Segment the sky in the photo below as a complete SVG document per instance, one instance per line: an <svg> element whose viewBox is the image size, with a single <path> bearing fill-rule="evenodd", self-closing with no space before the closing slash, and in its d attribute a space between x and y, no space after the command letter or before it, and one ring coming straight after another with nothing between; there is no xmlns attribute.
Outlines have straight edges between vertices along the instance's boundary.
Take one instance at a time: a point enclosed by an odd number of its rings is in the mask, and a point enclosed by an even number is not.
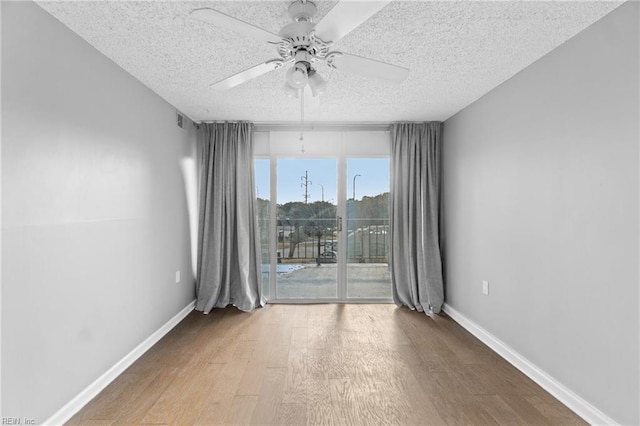
<svg viewBox="0 0 640 426"><path fill-rule="evenodd" d="M278 159L278 205L293 201L304 201L305 188L303 184L306 171L309 183L307 189L309 197L308 202L322 201L324 191L324 200L335 204L337 200L337 159ZM370 158L368 159L347 159L347 198L353 198L353 181L355 175L359 175L355 181L356 199L360 199L364 196L373 196L389 191L389 159ZM256 188L259 198L268 199L270 191L269 180L269 159L262 160L255 160Z"/></svg>

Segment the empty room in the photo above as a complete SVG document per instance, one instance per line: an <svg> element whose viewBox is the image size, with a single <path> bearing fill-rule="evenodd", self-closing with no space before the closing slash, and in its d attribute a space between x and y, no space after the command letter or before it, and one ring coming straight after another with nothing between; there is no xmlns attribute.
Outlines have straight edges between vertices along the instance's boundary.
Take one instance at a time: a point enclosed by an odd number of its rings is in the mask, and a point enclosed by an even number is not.
<svg viewBox="0 0 640 426"><path fill-rule="evenodd" d="M639 425L640 414L640 1L368 1L364 0L164 1L28 1L0 1L1 69L0 423L27 425L170 424L409 425Z"/></svg>

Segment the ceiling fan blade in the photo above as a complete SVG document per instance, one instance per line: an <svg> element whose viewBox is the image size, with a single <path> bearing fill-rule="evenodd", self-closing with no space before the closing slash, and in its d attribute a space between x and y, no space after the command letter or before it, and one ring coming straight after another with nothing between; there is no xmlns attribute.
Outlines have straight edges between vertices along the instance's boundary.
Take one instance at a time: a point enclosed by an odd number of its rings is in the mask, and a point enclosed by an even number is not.
<svg viewBox="0 0 640 426"><path fill-rule="evenodd" d="M221 28L238 33L242 33L257 39L272 43L278 43L282 42L283 38L273 33L218 11L208 8L194 9L189 15L193 18L205 22L213 24Z"/></svg>
<svg viewBox="0 0 640 426"><path fill-rule="evenodd" d="M266 73L279 68L290 61L284 61L280 59L273 59L257 65L234 75L210 85L210 87L216 90L226 90L234 87Z"/></svg>
<svg viewBox="0 0 640 426"><path fill-rule="evenodd" d="M391 0L376 1L364 0L344 0L337 3L323 18L315 27L315 32L317 37L326 42L334 42L341 38L363 23L388 4Z"/></svg>
<svg viewBox="0 0 640 426"><path fill-rule="evenodd" d="M360 75L399 83L408 77L410 70L406 68L355 55L333 52L328 55L328 64L333 67L341 71L345 71Z"/></svg>

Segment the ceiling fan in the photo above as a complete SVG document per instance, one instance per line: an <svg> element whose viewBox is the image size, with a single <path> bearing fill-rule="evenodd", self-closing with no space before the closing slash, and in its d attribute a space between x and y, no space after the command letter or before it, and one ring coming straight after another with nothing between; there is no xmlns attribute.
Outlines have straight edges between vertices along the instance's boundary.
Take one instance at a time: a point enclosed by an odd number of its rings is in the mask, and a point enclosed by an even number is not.
<svg viewBox="0 0 640 426"><path fill-rule="evenodd" d="M309 86L314 97L325 92L327 82L317 73L317 64L324 61L330 68L399 83L409 75L409 69L359 56L331 50L332 44L353 30L387 5L391 0L379 1L345 0L338 2L317 24L313 19L318 8L311 0L295 0L288 8L288 12L293 22L287 25L276 34L210 8L201 8L193 10L189 16L195 19L213 24L224 29L241 33L276 46L279 56L212 84L212 88L220 90L229 89L266 73L293 64L287 71L285 89L291 96L298 96L298 92Z"/></svg>

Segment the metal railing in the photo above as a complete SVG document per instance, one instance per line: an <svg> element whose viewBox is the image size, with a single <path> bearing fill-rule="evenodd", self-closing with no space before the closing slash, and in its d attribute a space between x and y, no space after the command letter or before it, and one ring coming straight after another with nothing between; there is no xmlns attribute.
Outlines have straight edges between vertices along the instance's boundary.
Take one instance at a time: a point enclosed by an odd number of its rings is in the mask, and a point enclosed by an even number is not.
<svg viewBox="0 0 640 426"><path fill-rule="evenodd" d="M314 262L331 263L336 261L340 250L335 218L329 219L301 219L293 221L279 220L276 227L276 246L278 263L310 263ZM365 219L347 219L346 239L347 263L387 263L389 250L389 229L388 218L367 218ZM268 219L259 219L263 263L269 263L269 248Z"/></svg>

